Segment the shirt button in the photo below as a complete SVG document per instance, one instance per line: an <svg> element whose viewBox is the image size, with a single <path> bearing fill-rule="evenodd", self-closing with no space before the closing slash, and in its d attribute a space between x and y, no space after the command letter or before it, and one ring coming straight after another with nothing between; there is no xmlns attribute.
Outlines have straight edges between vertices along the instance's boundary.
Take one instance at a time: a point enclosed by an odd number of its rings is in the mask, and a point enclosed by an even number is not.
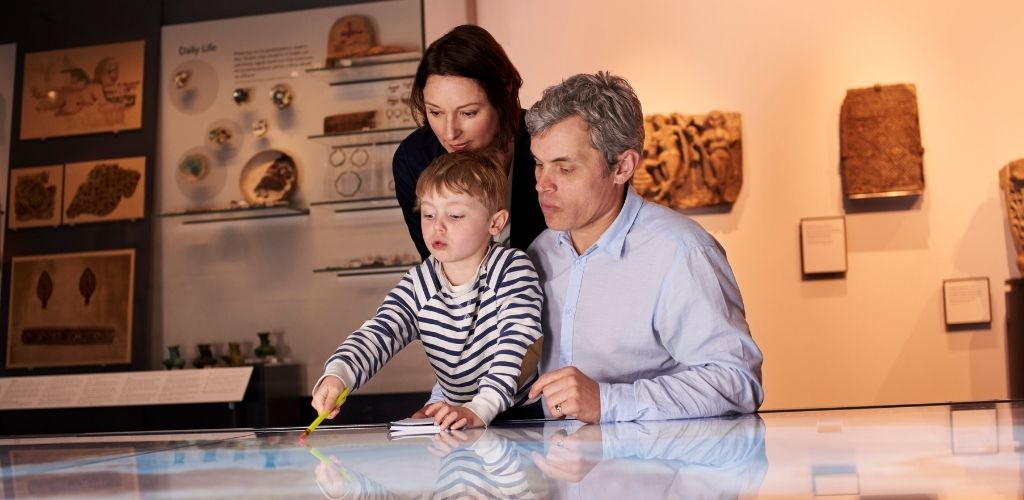
<svg viewBox="0 0 1024 500"><path fill-rule="evenodd" d="M574 313L575 312L571 309L567 309L565 312L566 317L573 317Z"/></svg>

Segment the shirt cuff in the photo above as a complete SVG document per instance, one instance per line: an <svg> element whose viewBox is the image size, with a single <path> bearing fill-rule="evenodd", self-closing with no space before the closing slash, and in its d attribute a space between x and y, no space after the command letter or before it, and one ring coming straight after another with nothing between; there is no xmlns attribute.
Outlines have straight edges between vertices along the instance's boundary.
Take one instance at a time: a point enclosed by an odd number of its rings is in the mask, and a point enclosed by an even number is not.
<svg viewBox="0 0 1024 500"><path fill-rule="evenodd" d="M481 419L485 426L489 424L499 412L500 406L499 397L490 390L481 390L471 401L463 405L472 411Z"/></svg>
<svg viewBox="0 0 1024 500"><path fill-rule="evenodd" d="M346 364L340 361L333 361L326 366L323 376L318 379L313 388L312 393L315 393L320 384L326 377L331 376L338 378L348 388L354 388L355 384L355 377Z"/></svg>
<svg viewBox="0 0 1024 500"><path fill-rule="evenodd" d="M637 410L637 398L635 390L632 384L617 384L599 383L599 387L601 410L601 422L632 421L638 419Z"/></svg>

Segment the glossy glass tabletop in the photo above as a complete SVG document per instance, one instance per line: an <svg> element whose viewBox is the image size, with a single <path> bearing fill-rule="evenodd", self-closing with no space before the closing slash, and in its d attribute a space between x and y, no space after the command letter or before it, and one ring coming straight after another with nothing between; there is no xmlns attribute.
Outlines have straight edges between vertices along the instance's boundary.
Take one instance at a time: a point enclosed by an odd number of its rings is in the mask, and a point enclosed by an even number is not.
<svg viewBox="0 0 1024 500"><path fill-rule="evenodd" d="M1024 473L1020 441L1024 436L1024 403L975 404L762 413L735 417L656 422L585 425L572 421L521 422L479 430L389 440L385 426L322 427L300 444L301 429L255 430L177 434L94 435L71 437L0 439L0 498L100 497L105 498L297 498L609 498L638 500L652 498L961 498L1022 498Z"/></svg>

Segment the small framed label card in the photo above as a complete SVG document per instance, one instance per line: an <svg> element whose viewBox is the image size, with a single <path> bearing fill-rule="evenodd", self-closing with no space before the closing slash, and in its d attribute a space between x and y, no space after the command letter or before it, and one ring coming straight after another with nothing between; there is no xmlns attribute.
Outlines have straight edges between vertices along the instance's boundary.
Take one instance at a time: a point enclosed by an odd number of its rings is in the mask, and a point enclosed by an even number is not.
<svg viewBox="0 0 1024 500"><path fill-rule="evenodd" d="M946 326L981 324L991 323L990 283L988 277L974 277L970 278L948 279L943 281L943 291L945 320Z"/></svg>
<svg viewBox="0 0 1024 500"><path fill-rule="evenodd" d="M847 253L845 217L841 216L829 217L802 218L800 222L801 253L802 271L804 275L827 274L839 274L847 272Z"/></svg>

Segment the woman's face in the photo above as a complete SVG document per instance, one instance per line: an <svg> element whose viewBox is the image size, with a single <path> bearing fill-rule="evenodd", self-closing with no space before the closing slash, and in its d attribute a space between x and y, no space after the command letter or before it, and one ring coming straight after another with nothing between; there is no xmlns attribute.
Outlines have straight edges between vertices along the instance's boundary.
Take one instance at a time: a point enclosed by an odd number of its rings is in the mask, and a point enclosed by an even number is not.
<svg viewBox="0 0 1024 500"><path fill-rule="evenodd" d="M484 90L476 80L464 77L453 76L432 75L427 78L423 91L427 122L447 152L466 150L480 150L491 146L499 130L499 117L497 109L490 103Z"/></svg>

